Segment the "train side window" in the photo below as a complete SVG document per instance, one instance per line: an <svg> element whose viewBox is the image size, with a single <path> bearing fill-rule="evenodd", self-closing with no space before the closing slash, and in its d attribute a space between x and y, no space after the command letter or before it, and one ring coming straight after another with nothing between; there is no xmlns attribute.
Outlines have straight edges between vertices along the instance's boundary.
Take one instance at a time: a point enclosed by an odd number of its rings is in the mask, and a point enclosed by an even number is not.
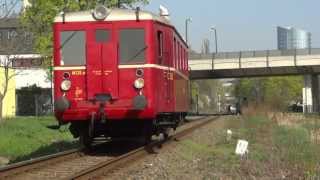
<svg viewBox="0 0 320 180"><path fill-rule="evenodd" d="M183 72L183 66L184 62L183 51L182 45L180 45L181 51L180 50L181 56L181 69Z"/></svg>
<svg viewBox="0 0 320 180"><path fill-rule="evenodd" d="M85 32L83 31L62 31L60 35L60 48L61 58L60 65L85 65L86 60L85 59L86 55L85 42Z"/></svg>
<svg viewBox="0 0 320 180"><path fill-rule="evenodd" d="M183 58L181 59L183 59L182 64L182 68L183 72L185 69L185 59L184 48L182 45L182 53L181 51L182 55Z"/></svg>
<svg viewBox="0 0 320 180"><path fill-rule="evenodd" d="M159 31L157 33L157 40L158 50L159 64L163 63L161 62L163 57L163 32Z"/></svg>
<svg viewBox="0 0 320 180"><path fill-rule="evenodd" d="M180 43L178 41L178 53L177 51L178 55L178 70L182 69L181 68L181 56L180 51L181 51L180 47Z"/></svg>
<svg viewBox="0 0 320 180"><path fill-rule="evenodd" d="M172 52L173 56L173 65L176 69L176 63L177 65L176 60L177 62L176 55L176 38L174 38L173 49L173 54Z"/></svg>
<svg viewBox="0 0 320 180"><path fill-rule="evenodd" d="M120 35L119 39L120 43L120 64L126 64L143 63L145 60L145 52L147 48L146 44L145 43L145 33L144 29L123 29L121 30L120 31Z"/></svg>
<svg viewBox="0 0 320 180"><path fill-rule="evenodd" d="M181 69L183 72L184 68L184 59L183 52L183 48L181 45L181 58L182 56L181 60L182 58L181 65Z"/></svg>
<svg viewBox="0 0 320 180"><path fill-rule="evenodd" d="M184 51L185 59L185 71L188 71L188 57L187 50Z"/></svg>
<svg viewBox="0 0 320 180"><path fill-rule="evenodd" d="M109 41L110 39L110 32L109 30L101 29L97 29L95 32L95 36L96 42L100 43L104 43Z"/></svg>
<svg viewBox="0 0 320 180"><path fill-rule="evenodd" d="M186 55L186 51L185 48L183 52L184 58L184 69L186 72L187 68L187 60Z"/></svg>
<svg viewBox="0 0 320 180"><path fill-rule="evenodd" d="M183 49L182 50L182 46L180 43L180 60L181 58L180 65L180 69L182 72L183 68L183 57L182 53Z"/></svg>

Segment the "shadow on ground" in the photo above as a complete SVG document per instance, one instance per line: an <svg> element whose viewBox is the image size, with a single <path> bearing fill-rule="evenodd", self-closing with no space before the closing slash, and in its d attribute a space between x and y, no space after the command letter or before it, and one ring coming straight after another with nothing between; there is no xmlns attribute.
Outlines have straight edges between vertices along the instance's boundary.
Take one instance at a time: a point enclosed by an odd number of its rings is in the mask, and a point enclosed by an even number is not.
<svg viewBox="0 0 320 180"><path fill-rule="evenodd" d="M60 126L58 125L49 125L45 127L49 128L48 129L56 130L60 129Z"/></svg>

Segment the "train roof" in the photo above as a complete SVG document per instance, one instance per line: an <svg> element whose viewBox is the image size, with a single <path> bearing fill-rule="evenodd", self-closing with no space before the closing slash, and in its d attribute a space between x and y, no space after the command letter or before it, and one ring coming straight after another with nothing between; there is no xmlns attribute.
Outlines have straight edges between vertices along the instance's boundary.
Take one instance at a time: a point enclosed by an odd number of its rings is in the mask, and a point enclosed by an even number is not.
<svg viewBox="0 0 320 180"><path fill-rule="evenodd" d="M110 10L110 13L104 21L119 21L132 20L136 20L136 10L126 9L115 8ZM88 10L90 11L83 11L75 12L65 13L65 22L81 22L94 21L98 21L93 17L92 12L92 11ZM142 20L152 20L160 22L169 25L171 25L170 21L166 18L147 11L140 10L139 13L139 19ZM55 18L54 22L63 22L63 15L59 15Z"/></svg>

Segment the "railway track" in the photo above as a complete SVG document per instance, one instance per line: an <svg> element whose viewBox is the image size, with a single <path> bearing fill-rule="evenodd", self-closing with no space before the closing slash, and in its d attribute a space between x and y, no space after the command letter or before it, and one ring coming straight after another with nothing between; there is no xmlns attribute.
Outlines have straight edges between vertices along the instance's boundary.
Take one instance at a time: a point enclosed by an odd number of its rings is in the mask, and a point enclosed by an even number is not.
<svg viewBox="0 0 320 180"><path fill-rule="evenodd" d="M107 172L113 171L118 168L125 167L131 161L137 160L146 156L151 153L153 153L156 147L164 146L182 138L199 128L209 123L218 118L219 117L212 118L205 118L199 121L193 122L179 128L179 129L176 133L165 140L156 141L146 146L131 146L126 143L122 144L117 144L110 145L111 143L105 147L100 147L108 150L108 152L98 153L99 152L89 153L84 153L82 149L76 150L72 150L24 162L16 164L0 169L0 179L78 179L92 179L100 176ZM121 146L122 152L118 151Z"/></svg>
<svg viewBox="0 0 320 180"><path fill-rule="evenodd" d="M71 176L67 177L66 180L94 179L100 177L98 176L103 175L107 172L113 171L114 169L123 167L128 165L128 163L133 162L150 154L154 152L153 148L156 147L161 147L165 145L169 144L182 138L191 133L197 129L202 127L209 123L218 118L219 117L213 118L212 117L206 119L201 122L194 125L194 126L190 127L178 132L172 136L165 140L155 142L143 147L137 149L128 153L111 160L99 164L88 169L87 170L76 173Z"/></svg>
<svg viewBox="0 0 320 180"><path fill-rule="evenodd" d="M0 168L0 179L9 179L15 176L19 176L21 174L36 170L42 167L48 166L51 165L68 160L78 158L84 155L82 150L80 149L75 149L71 150L43 157L26 161L19 163L14 164L3 168Z"/></svg>

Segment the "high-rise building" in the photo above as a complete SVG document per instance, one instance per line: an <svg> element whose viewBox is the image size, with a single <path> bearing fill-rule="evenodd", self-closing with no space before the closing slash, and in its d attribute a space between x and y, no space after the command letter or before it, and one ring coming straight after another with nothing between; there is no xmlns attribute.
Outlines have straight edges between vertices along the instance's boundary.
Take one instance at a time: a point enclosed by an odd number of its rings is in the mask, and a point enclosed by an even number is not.
<svg viewBox="0 0 320 180"><path fill-rule="evenodd" d="M210 52L210 44L209 39L205 38L205 40L204 38L202 42L201 53L204 54L209 54Z"/></svg>
<svg viewBox="0 0 320 180"><path fill-rule="evenodd" d="M302 49L311 48L311 33L306 31L290 27L277 27L278 47L279 50L294 49Z"/></svg>

